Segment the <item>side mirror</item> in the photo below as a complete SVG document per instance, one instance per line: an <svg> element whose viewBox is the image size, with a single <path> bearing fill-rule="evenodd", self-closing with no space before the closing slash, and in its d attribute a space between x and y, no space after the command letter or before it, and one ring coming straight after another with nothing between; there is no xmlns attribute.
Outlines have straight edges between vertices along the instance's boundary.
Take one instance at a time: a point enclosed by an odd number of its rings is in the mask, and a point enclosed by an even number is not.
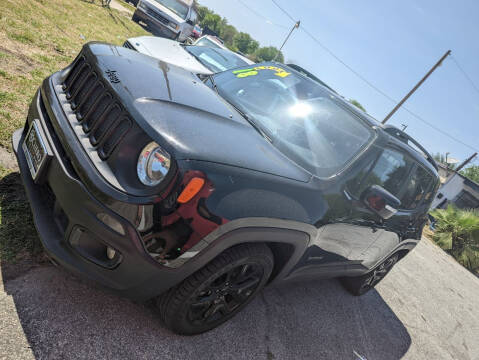
<svg viewBox="0 0 479 360"><path fill-rule="evenodd" d="M361 196L361 200L366 206L368 208L378 215L384 219L388 219L392 216L398 211L397 209L401 203L399 199L382 187L377 185L373 185L365 190Z"/></svg>
<svg viewBox="0 0 479 360"><path fill-rule="evenodd" d="M188 24L192 26L194 26L194 22L190 19L189 19L185 22Z"/></svg>

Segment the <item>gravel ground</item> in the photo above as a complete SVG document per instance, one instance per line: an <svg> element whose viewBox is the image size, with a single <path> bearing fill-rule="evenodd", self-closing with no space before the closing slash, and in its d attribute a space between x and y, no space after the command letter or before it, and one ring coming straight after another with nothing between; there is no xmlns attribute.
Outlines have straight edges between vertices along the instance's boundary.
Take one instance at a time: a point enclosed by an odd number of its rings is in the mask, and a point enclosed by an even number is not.
<svg viewBox="0 0 479 360"><path fill-rule="evenodd" d="M351 296L334 280L282 285L268 288L241 313L230 322L211 332L193 337L178 337L163 327L152 306L136 304L91 287L61 269L50 266L32 268L25 273L5 282L4 292L0 292L0 359L83 359L87 358L104 359L132 358L153 359L359 359L462 359L479 360L479 280L460 266L454 260L425 239L412 253L399 263L377 289L360 298Z"/></svg>

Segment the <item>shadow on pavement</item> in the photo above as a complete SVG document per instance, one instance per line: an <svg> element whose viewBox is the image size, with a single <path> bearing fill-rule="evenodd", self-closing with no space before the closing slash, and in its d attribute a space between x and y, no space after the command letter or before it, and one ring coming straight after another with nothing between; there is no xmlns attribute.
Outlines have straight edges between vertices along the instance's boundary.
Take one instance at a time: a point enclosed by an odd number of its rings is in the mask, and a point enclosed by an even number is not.
<svg viewBox="0 0 479 360"><path fill-rule="evenodd" d="M13 297L19 318L36 358L97 358L225 359L360 359L359 355L369 360L378 359L400 359L407 351L411 343L409 334L398 318L375 290L360 298L351 296L334 280L291 284L285 283L275 287L269 287L244 310L228 323L208 333L192 337L181 337L173 334L163 327L152 305L137 304L92 287L61 269L50 266L42 266L4 284L6 292Z"/></svg>

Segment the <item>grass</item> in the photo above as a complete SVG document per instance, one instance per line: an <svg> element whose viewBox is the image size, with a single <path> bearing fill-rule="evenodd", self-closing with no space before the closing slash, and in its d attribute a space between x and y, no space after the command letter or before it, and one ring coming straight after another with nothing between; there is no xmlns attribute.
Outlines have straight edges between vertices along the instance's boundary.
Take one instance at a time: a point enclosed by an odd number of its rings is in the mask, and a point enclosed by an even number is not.
<svg viewBox="0 0 479 360"><path fill-rule="evenodd" d="M89 41L103 41L119 45L127 38L149 34L142 28L131 21L128 14L112 9L101 7L101 0L2 0L0 15L0 146L11 152L10 138L14 130L23 126L29 105L36 90L44 78L68 65L80 51L83 44ZM19 175L0 166L0 261L16 261L20 257L36 256L40 249L35 230L32 223L29 206L25 198Z"/></svg>

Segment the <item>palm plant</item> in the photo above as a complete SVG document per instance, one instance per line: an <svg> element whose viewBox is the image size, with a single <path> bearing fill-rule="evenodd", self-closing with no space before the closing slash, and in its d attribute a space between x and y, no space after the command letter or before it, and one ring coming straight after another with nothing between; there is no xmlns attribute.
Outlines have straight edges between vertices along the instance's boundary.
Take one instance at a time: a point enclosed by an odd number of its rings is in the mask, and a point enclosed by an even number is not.
<svg viewBox="0 0 479 360"><path fill-rule="evenodd" d="M470 270L474 271L479 268L479 210L465 210L459 209L450 205L445 209L438 209L431 212L431 215L436 219L437 223L433 240L442 248L455 257L457 261Z"/></svg>

